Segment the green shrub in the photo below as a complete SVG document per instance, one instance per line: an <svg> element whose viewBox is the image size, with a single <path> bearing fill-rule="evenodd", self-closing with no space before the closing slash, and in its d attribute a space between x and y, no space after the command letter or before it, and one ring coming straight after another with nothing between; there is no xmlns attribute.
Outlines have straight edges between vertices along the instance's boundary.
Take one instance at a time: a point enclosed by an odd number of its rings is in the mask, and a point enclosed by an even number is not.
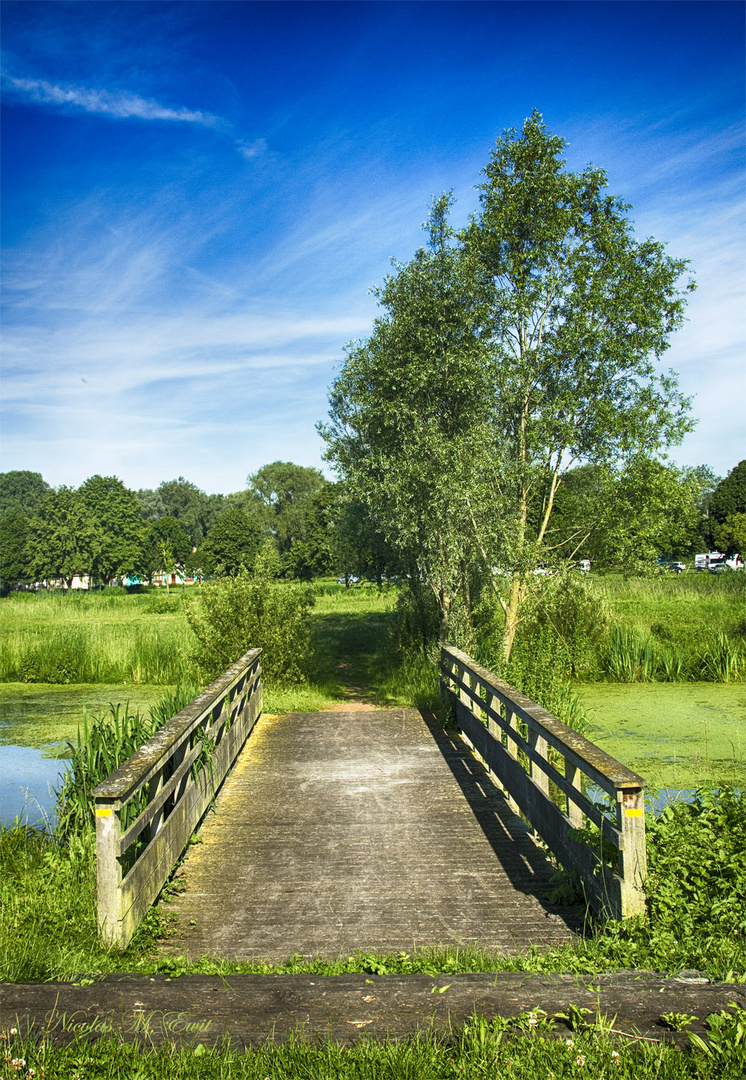
<svg viewBox="0 0 746 1080"><path fill-rule="evenodd" d="M649 817L647 823L649 862L648 890L651 927L657 932L670 931L680 940L697 937L722 936L740 939L742 949L746 948L746 846L746 794L724 786L720 790L700 789L691 803L679 802L667 807L658 818Z"/></svg>
<svg viewBox="0 0 746 1080"><path fill-rule="evenodd" d="M313 591L307 587L275 582L261 574L250 575L244 571L233 578L226 578L203 586L198 596L187 609L188 621L200 645L194 659L207 678L215 678L251 648L260 647L264 650L262 660L263 677L267 682L283 685L293 685L307 680L312 659L311 642L311 611L314 602Z"/></svg>

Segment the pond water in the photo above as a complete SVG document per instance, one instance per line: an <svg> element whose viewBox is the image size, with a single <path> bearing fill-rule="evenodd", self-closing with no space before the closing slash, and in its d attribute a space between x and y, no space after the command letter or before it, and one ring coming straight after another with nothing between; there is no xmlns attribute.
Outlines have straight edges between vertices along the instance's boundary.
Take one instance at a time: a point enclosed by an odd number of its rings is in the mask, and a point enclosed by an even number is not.
<svg viewBox="0 0 746 1080"><path fill-rule="evenodd" d="M64 759L53 757L45 757L43 751L35 748L3 744L0 748L0 824L7 825L18 819L30 825L42 824L54 828L55 818L54 807L56 799L53 790L60 786L66 763Z"/></svg>
<svg viewBox="0 0 746 1080"><path fill-rule="evenodd" d="M0 824L10 825L17 817L30 824L54 824L55 788L59 787L69 751L67 741L74 742L85 710L94 715L106 712L111 704L129 704L131 708L145 711L171 687L131 685L127 684L51 686L44 684L22 684L0 683Z"/></svg>
<svg viewBox="0 0 746 1080"><path fill-rule="evenodd" d="M746 782L746 684L690 683L606 684L578 684L573 688L581 700L590 719L589 738L608 753L643 777L649 786L665 790L694 788L704 783L727 784L743 787Z"/></svg>

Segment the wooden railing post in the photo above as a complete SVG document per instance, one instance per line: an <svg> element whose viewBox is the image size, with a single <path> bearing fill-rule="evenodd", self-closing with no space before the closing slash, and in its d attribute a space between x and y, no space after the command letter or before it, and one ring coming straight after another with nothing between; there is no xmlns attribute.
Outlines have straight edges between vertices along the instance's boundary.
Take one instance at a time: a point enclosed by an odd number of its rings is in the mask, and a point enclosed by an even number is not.
<svg viewBox="0 0 746 1080"><path fill-rule="evenodd" d="M122 878L122 870L119 855L119 842L121 834L121 803L117 800L112 801L96 798L95 804L98 926L102 939L108 944L121 945L120 936L120 889Z"/></svg>
<svg viewBox="0 0 746 1080"><path fill-rule="evenodd" d="M533 781L545 796L549 797L549 777L544 769L536 762L530 762L530 774ZM548 757L548 745L546 739L541 737L535 729L529 729L528 734L528 740L529 744L543 761L547 761Z"/></svg>
<svg viewBox="0 0 746 1080"><path fill-rule="evenodd" d="M565 776L574 789L582 792L582 771L566 757L564 758L565 766ZM583 816L582 811L578 805L573 801L571 796L567 795L567 816L573 828L580 829L583 824Z"/></svg>
<svg viewBox="0 0 746 1080"><path fill-rule="evenodd" d="M617 790L617 822L622 834L623 841L620 854L622 886L621 893L622 918L645 913L645 896L644 885L647 873L646 837L644 805L644 788Z"/></svg>
<svg viewBox="0 0 746 1080"><path fill-rule="evenodd" d="M453 646L443 642L441 656L441 684L456 702L456 716L464 741L484 763L509 802L565 869L578 872L589 904L604 914L617 918L639 914L645 907L644 885L646 873L644 779ZM583 788L585 778L617 801L616 821L611 821L603 806L596 803ZM593 832L580 832L586 823Z"/></svg>

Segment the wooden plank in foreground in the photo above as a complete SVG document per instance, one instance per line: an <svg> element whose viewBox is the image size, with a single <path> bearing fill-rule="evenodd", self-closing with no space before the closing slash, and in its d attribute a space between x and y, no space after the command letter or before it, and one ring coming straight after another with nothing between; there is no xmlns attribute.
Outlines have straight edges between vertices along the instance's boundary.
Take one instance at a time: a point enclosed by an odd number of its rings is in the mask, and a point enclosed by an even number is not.
<svg viewBox="0 0 746 1080"><path fill-rule="evenodd" d="M329 1037L350 1044L362 1038L408 1038L425 1029L447 1034L457 1031L471 1014L512 1017L540 1008L550 1016L571 1006L588 1009L591 1022L597 1015L613 1017L616 1030L686 1044L687 1036L667 1031L661 1021L663 1013L678 1012L698 1017L689 1030L705 1035L704 1019L734 1002L746 1008L746 991L743 986L708 983L706 979L664 978L646 973L627 972L590 977L503 972L496 974L382 976L348 975L327 978L309 975L232 975L227 977L191 975L172 980L163 975L110 975L88 987L68 983L0 984L0 1029L43 1034L56 1044L114 1036L149 1047L163 1044L221 1046L226 1036L234 1049L286 1041L293 1033L312 1039ZM569 1031L560 1021L553 1035L567 1038Z"/></svg>

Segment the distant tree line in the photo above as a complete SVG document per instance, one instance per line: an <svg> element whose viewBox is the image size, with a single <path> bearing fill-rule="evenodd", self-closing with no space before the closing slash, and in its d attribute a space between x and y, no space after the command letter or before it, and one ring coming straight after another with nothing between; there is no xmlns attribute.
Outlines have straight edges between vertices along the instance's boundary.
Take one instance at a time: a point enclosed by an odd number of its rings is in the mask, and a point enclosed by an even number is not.
<svg viewBox="0 0 746 1080"><path fill-rule="evenodd" d="M75 575L87 575L92 583L106 584L127 575L151 582L155 575L174 573L202 576L234 576L243 568L252 571L260 548L269 541L276 554L277 575L307 581L322 575L363 576L380 584L389 575L417 576L417 562L393 553L367 503L351 497L341 484L328 481L318 469L274 461L248 477L246 490L226 495L206 493L182 477L161 483L156 489L129 490L117 477L92 476L78 488L49 486L39 473L22 470L0 473L0 586L4 592L40 581L60 581L69 587ZM746 459L720 480L707 465L687 470L639 456L621 473L590 463L569 471L557 496L554 529L583 536L576 556L590 558L596 566L639 568L662 554L684 559L714 547L728 554L746 553Z"/></svg>
<svg viewBox="0 0 746 1080"><path fill-rule="evenodd" d="M245 490L226 495L208 494L183 477L163 482L155 489L130 490L116 477L92 476L78 488L49 486L39 473L21 470L0 474L0 581L3 592L38 582L59 582L69 588L75 576L87 575L91 583L104 584L126 577L152 582L154 575L234 576L243 568L252 571L260 549L268 543L276 556L277 575L306 581L323 574L366 575L380 582L390 567L384 550L362 507L345 499L342 487L326 479L320 470L280 461L266 465L248 477Z"/></svg>

